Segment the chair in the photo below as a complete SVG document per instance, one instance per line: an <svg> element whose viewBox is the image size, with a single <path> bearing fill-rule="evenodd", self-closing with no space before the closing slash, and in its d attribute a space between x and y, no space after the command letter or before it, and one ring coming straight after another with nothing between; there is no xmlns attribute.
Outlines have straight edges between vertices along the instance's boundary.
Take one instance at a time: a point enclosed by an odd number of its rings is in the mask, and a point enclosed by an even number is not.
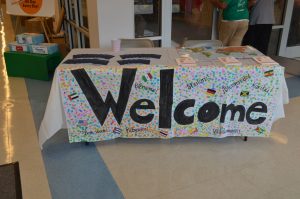
<svg viewBox="0 0 300 199"><path fill-rule="evenodd" d="M153 44L152 40L148 39L121 39L121 48L153 48L154 46L154 42Z"/></svg>
<svg viewBox="0 0 300 199"><path fill-rule="evenodd" d="M193 48L202 47L208 46L209 47L222 47L223 45L223 43L219 40L185 40L183 43L182 47L189 47Z"/></svg>

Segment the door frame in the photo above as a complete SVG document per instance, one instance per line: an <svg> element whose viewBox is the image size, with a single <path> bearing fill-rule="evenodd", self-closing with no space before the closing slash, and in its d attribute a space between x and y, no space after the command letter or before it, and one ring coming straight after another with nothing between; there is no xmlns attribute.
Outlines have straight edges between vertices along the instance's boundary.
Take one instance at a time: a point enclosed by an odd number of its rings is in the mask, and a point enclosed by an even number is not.
<svg viewBox="0 0 300 199"><path fill-rule="evenodd" d="M279 56L287 57L289 58L300 57L300 46L288 47L287 44L290 28L293 11L294 4L294 0L287 0L286 10L284 19L282 35L279 50Z"/></svg>
<svg viewBox="0 0 300 199"><path fill-rule="evenodd" d="M164 47L171 47L171 38L172 20L172 0L162 0L162 10L161 8L162 14L161 33L162 34L161 39L161 46Z"/></svg>

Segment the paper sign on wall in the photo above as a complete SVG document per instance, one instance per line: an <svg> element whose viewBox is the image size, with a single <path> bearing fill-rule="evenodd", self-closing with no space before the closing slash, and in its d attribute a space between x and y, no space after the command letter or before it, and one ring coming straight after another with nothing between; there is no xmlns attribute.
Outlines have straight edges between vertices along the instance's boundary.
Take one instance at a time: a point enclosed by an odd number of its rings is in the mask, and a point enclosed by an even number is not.
<svg viewBox="0 0 300 199"><path fill-rule="evenodd" d="M54 1L52 0L7 0L6 4L7 10L7 14L13 15L28 16L50 17L54 16Z"/></svg>

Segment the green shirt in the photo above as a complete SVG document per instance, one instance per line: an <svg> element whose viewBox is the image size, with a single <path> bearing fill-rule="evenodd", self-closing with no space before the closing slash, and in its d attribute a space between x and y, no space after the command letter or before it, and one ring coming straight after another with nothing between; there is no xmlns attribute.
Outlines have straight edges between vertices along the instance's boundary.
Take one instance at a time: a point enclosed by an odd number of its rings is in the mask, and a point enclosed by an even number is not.
<svg viewBox="0 0 300 199"><path fill-rule="evenodd" d="M223 11L223 20L233 21L238 20L249 19L248 4L248 0L222 0L223 2L227 4L227 6Z"/></svg>

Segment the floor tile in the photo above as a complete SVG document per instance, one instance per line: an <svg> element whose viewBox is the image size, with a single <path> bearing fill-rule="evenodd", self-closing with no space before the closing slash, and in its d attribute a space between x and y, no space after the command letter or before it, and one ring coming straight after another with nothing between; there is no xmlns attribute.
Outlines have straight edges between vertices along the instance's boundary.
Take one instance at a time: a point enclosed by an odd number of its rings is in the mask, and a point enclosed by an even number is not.
<svg viewBox="0 0 300 199"><path fill-rule="evenodd" d="M300 195L300 191L299 186L300 188L300 182L293 184L289 186L287 186L281 189L274 190L266 194L264 194L263 198L266 199L299 199Z"/></svg>
<svg viewBox="0 0 300 199"><path fill-rule="evenodd" d="M181 189L175 190L169 193L164 194L153 197L153 199L197 199L201 198L210 199L215 199L219 198L226 199L232 199L232 195L225 189L223 182L221 182L217 180L210 180L199 184L195 184Z"/></svg>

